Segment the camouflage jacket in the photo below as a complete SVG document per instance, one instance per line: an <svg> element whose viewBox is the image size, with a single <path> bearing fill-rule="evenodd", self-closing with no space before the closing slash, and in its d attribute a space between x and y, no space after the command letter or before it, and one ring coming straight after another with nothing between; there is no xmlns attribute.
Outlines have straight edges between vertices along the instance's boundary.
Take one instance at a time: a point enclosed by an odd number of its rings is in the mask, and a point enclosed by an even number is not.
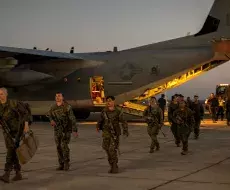
<svg viewBox="0 0 230 190"><path fill-rule="evenodd" d="M53 105L49 111L47 116L51 122L53 120L56 124L55 128L54 129L55 131L64 132L62 133L71 132L77 132L78 130L76 119L73 112L72 108L68 103L64 102L63 104L59 106L56 104Z"/></svg>
<svg viewBox="0 0 230 190"><path fill-rule="evenodd" d="M148 106L144 111L143 115L146 119L146 122L149 124L147 125L162 126L163 124L163 113L161 108L159 107L154 107ZM148 119L149 116L152 119Z"/></svg>
<svg viewBox="0 0 230 190"><path fill-rule="evenodd" d="M172 102L171 102L169 106L168 107L168 120L169 122L173 122L173 114L175 110L179 108L179 104L177 102L176 104Z"/></svg>
<svg viewBox="0 0 230 190"><path fill-rule="evenodd" d="M122 125L123 130L123 134L126 135L128 134L128 125L123 116L123 115L122 111L121 111L115 107L116 108L112 111L111 111L107 108L105 108L102 110L100 118L98 122L97 123L97 128L102 130L103 132L103 136L107 136L112 135L117 136L121 135L121 129L119 123L123 124Z"/></svg>
<svg viewBox="0 0 230 190"><path fill-rule="evenodd" d="M0 119L4 121L6 124L10 132L10 135L15 138L20 139L23 134L24 126L25 122L29 122L30 120L30 115L28 111L23 105L23 103L16 100L11 100L9 98L5 104L1 104L0 102ZM5 134L6 132L3 128L4 132ZM3 127L4 129L4 126Z"/></svg>
<svg viewBox="0 0 230 190"><path fill-rule="evenodd" d="M191 130L194 126L195 122L193 112L192 110L186 107L182 111L179 107L178 109L174 111L173 116L173 120L178 126L186 128L191 128Z"/></svg>
<svg viewBox="0 0 230 190"><path fill-rule="evenodd" d="M195 120L199 120L204 117L204 109L202 104L198 101L199 102L192 102L190 110L191 109L193 111Z"/></svg>

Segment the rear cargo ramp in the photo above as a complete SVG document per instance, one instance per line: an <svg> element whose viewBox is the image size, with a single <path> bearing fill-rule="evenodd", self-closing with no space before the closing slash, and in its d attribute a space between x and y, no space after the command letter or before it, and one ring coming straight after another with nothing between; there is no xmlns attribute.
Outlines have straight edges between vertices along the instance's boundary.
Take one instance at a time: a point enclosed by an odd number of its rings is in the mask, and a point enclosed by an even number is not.
<svg viewBox="0 0 230 190"><path fill-rule="evenodd" d="M230 40L228 39L221 39L213 42L213 49L215 53L215 56L210 60L209 61L187 71L181 75L157 87L151 88L152 89L147 89L143 94L135 98L136 101L146 100L153 96L155 96L168 90L179 86L189 81L190 80L195 78L208 71L213 69L222 64L230 60ZM147 106L135 103L129 102L125 102L123 105L119 105L123 112L127 114L143 117L143 112Z"/></svg>

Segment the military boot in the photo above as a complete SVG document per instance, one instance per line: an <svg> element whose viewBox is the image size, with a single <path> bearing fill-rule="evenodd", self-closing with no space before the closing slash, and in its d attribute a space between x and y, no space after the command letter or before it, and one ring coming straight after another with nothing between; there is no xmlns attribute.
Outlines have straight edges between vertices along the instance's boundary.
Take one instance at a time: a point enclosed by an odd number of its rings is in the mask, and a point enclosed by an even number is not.
<svg viewBox="0 0 230 190"><path fill-rule="evenodd" d="M151 147L149 153L154 153L154 149L152 148Z"/></svg>
<svg viewBox="0 0 230 190"><path fill-rule="evenodd" d="M64 165L64 170L67 171L69 170L69 165L70 167L69 162L65 162Z"/></svg>
<svg viewBox="0 0 230 190"><path fill-rule="evenodd" d="M58 171L65 169L64 168L64 164L60 164L58 168L55 169Z"/></svg>
<svg viewBox="0 0 230 190"><path fill-rule="evenodd" d="M16 175L12 178L13 181L17 181L22 180L22 176L20 171L16 171Z"/></svg>
<svg viewBox="0 0 230 190"><path fill-rule="evenodd" d="M187 155L188 154L188 150L182 150L181 155Z"/></svg>
<svg viewBox="0 0 230 190"><path fill-rule="evenodd" d="M180 147L180 141L179 140L175 140L175 143L177 147Z"/></svg>
<svg viewBox="0 0 230 190"><path fill-rule="evenodd" d="M199 137L198 133L197 135L196 133L194 136L194 140L195 138L197 140Z"/></svg>
<svg viewBox="0 0 230 190"><path fill-rule="evenodd" d="M0 180L6 183L9 183L10 179L9 180L10 175L10 171L6 171L0 178Z"/></svg>
<svg viewBox="0 0 230 190"><path fill-rule="evenodd" d="M118 165L115 163L113 163L111 173L118 173Z"/></svg>
<svg viewBox="0 0 230 190"><path fill-rule="evenodd" d="M110 164L110 170L109 168L108 173L112 173L112 164Z"/></svg>
<svg viewBox="0 0 230 190"><path fill-rule="evenodd" d="M156 151L159 151L160 149L160 145L158 143L156 146Z"/></svg>

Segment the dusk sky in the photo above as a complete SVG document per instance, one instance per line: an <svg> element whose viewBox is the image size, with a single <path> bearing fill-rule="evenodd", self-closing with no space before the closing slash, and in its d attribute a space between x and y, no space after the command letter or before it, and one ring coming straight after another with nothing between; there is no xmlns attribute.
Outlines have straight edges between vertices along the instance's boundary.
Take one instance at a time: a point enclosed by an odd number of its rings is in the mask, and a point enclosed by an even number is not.
<svg viewBox="0 0 230 190"><path fill-rule="evenodd" d="M184 36L189 32L193 34L199 31L205 20L214 0L64 0L2 0L0 8L0 24L1 28L0 37L0 46L12 46L26 48L32 48L36 46L40 49L50 48L54 51L60 51L69 52L70 46L75 46L75 52L102 51L112 50L113 46L117 46L119 50L125 49L170 39ZM209 93L214 91L216 84L221 83L230 83L230 76L228 78L229 62L189 82L182 86L167 93L169 95L176 92L182 93L186 96L191 96L195 93L199 94L201 98L205 98Z"/></svg>

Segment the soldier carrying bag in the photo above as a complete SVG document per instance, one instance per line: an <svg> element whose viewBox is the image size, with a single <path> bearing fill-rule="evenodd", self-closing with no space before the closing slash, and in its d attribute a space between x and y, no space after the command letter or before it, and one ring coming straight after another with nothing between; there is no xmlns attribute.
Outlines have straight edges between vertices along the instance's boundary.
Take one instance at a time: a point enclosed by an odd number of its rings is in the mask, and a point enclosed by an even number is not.
<svg viewBox="0 0 230 190"><path fill-rule="evenodd" d="M22 138L20 146L16 149L16 152L19 160L21 164L25 164L29 162L32 159L36 152L38 148L39 144L38 138L36 137L32 131L31 129L29 132L24 134Z"/></svg>
<svg viewBox="0 0 230 190"><path fill-rule="evenodd" d="M39 144L38 137L34 135L33 131L30 129L29 131L22 136L21 141L19 146L16 150L17 155L19 160L21 164L25 164L29 162L32 159L36 152L38 148ZM26 110L29 114L29 125L33 124L32 123L32 119L31 110L29 104L23 102L19 102L22 109L23 110L19 109L19 114L24 115L25 113L24 111Z"/></svg>
<svg viewBox="0 0 230 190"><path fill-rule="evenodd" d="M27 133L23 134L20 140L20 143L18 148L15 147L15 141L11 134L11 133L6 121L2 118L0 119L0 124L2 127L2 128L7 135L9 137L10 137L12 143L16 150L17 158L18 156L19 161L22 165L28 163L32 158L35 154L38 148L39 144L38 138L35 136L31 129ZM22 110L19 110L20 113L16 112L21 116L23 114ZM20 105L24 107L24 103L20 102ZM21 125L25 124L23 123L19 124ZM25 109L28 109L28 107L26 108L25 106ZM32 123L30 122L29 122L30 124ZM14 111L16 111L15 109Z"/></svg>
<svg viewBox="0 0 230 190"><path fill-rule="evenodd" d="M29 162L35 154L38 148L39 144L38 138L33 134L32 130L28 131L30 132L24 134L21 139L21 142L18 148L16 148L16 153L21 164L25 164ZM2 127L4 131L7 135L7 136L11 138L11 143L12 141L13 146L15 146L15 142L13 137L11 136L10 131L10 130L7 125L5 121L4 123L4 120L0 120L0 124Z"/></svg>

